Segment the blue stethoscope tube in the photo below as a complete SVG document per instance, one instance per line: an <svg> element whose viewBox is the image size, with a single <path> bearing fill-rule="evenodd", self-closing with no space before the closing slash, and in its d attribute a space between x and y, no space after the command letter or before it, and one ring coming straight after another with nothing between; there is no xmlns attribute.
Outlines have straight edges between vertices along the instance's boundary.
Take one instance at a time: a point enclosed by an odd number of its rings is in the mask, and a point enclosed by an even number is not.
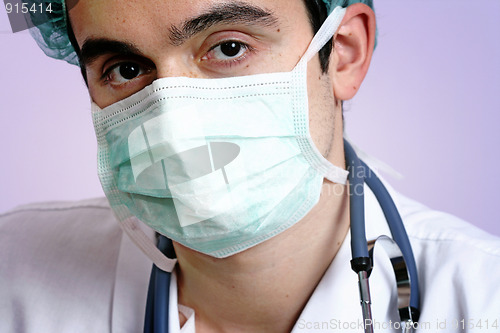
<svg viewBox="0 0 500 333"><path fill-rule="evenodd" d="M410 303L413 321L418 321L420 305L417 268L409 239L405 229L400 215L395 204L386 188L376 174L361 160L357 156L350 144L344 139L344 148L347 166L349 171L350 203L350 210L351 246L352 258L351 265L353 270L357 273L361 271L371 272L372 264L368 254L368 249L365 231L364 204L363 185L364 181L372 191L377 199L383 212L394 240L398 245L404 257L409 273L411 281L411 292Z"/></svg>
<svg viewBox="0 0 500 333"><path fill-rule="evenodd" d="M355 261L352 265L354 270L362 270L366 271L370 268L369 257L365 228L365 216L364 199L364 185L365 177L359 177L364 174L368 169L364 169L361 163L350 144L344 139L344 149L347 168L349 172L348 178L349 182L350 204L350 219L351 241L351 247L352 257Z"/></svg>
<svg viewBox="0 0 500 333"><path fill-rule="evenodd" d="M351 266L356 273L364 272L371 273L372 263L369 255L365 230L364 201L364 192L363 188L365 182L373 192L379 203L386 218L394 240L400 248L407 265L411 281L411 293L410 304L414 321L418 321L420 299L419 301L418 277L414 258L409 240L401 218L393 201L384 185L371 169L362 161L357 156L350 144L344 139L344 147L347 167L349 171L350 210L351 246L352 257ZM147 298L144 333L168 333L169 320L169 303L170 273L163 271L153 264ZM171 240L161 235L158 240L158 247L168 258L174 258L175 254Z"/></svg>
<svg viewBox="0 0 500 333"><path fill-rule="evenodd" d="M155 265L153 265L148 290L144 328L144 333L168 333L169 321L169 313L170 285L171 273L163 271ZM163 254L170 258L175 258L175 253L173 247L172 241L164 236L160 235L158 239L158 247Z"/></svg>

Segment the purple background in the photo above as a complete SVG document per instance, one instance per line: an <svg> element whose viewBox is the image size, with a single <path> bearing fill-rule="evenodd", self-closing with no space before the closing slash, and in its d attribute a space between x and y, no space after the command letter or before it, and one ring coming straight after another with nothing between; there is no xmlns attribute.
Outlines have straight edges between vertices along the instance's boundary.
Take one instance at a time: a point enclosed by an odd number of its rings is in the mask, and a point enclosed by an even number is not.
<svg viewBox="0 0 500 333"><path fill-rule="evenodd" d="M400 180L385 176L397 190L433 208L449 212L500 236L499 190L500 182L499 130L500 111L500 1L496 0L423 0L417 1L375 0L379 29L379 42L369 74L355 99L347 103L345 112L347 134L362 150L389 164L406 177ZM78 68L44 56L27 32L12 34L5 10L0 7L0 87L1 107L0 136L2 151L0 174L0 213L23 203L52 200L74 200L103 195L96 173L96 146L90 114L90 102Z"/></svg>

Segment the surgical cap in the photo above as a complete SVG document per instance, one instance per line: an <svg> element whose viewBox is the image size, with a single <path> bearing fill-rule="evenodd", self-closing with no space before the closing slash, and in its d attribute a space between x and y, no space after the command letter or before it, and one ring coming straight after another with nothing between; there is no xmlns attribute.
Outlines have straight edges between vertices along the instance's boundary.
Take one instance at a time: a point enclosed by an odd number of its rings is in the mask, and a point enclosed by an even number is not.
<svg viewBox="0 0 500 333"><path fill-rule="evenodd" d="M329 14L335 7L339 6L346 7L347 7L355 3L363 3L367 5L371 8L373 9L373 0L323 0L327 8Z"/></svg>
<svg viewBox="0 0 500 333"><path fill-rule="evenodd" d="M74 49L68 36L66 8L65 4L65 0L27 0L30 9L32 4L36 4L36 9L41 4L45 7L50 3L51 12L47 11L38 11L34 13L30 12L30 19L34 27L29 29L32 36L44 53L50 57L57 59L64 60L71 64L79 65L78 57Z"/></svg>
<svg viewBox="0 0 500 333"><path fill-rule="evenodd" d="M44 53L50 57L57 59L64 60L73 65L78 65L79 63L77 54L71 43L68 33L68 19L66 13L66 7L65 0L24 0L29 4L28 9L33 3L38 7L41 3L45 6L50 2L52 12L46 11L33 13L29 11L31 23L34 27L30 29L30 33ZM373 0L323 0L327 7L328 13L334 8L338 6L346 7L355 3L365 3L373 9Z"/></svg>

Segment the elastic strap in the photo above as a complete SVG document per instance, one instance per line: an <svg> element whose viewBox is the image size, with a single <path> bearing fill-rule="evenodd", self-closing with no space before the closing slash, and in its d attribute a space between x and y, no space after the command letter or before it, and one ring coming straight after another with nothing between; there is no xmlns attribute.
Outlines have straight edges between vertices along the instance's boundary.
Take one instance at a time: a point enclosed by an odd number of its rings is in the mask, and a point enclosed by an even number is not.
<svg viewBox="0 0 500 333"><path fill-rule="evenodd" d="M313 38L307 50L301 60L307 62L313 58L327 43L334 35L337 31L341 23L346 11L346 9L338 5L333 11L327 18Z"/></svg>
<svg viewBox="0 0 500 333"><path fill-rule="evenodd" d="M135 217L131 217L121 222L122 227L129 236L133 241L154 263L157 267L166 272L172 272L176 264L177 260L168 258L155 246L153 242L142 230L139 224L139 220Z"/></svg>

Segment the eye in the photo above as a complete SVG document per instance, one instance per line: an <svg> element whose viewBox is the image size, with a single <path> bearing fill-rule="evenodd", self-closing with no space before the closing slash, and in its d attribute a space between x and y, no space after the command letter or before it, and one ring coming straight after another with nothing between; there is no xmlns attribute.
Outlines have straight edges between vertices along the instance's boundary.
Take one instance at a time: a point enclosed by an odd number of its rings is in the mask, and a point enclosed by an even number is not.
<svg viewBox="0 0 500 333"><path fill-rule="evenodd" d="M116 85L123 84L132 80L142 75L150 72L150 69L144 67L137 63L131 62L121 62L123 63L118 63L112 66L104 72L105 81Z"/></svg>
<svg viewBox="0 0 500 333"><path fill-rule="evenodd" d="M226 41L215 46L211 48L209 52L201 59L206 60L234 60L239 58L243 56L249 50L249 46L243 43L236 41Z"/></svg>

